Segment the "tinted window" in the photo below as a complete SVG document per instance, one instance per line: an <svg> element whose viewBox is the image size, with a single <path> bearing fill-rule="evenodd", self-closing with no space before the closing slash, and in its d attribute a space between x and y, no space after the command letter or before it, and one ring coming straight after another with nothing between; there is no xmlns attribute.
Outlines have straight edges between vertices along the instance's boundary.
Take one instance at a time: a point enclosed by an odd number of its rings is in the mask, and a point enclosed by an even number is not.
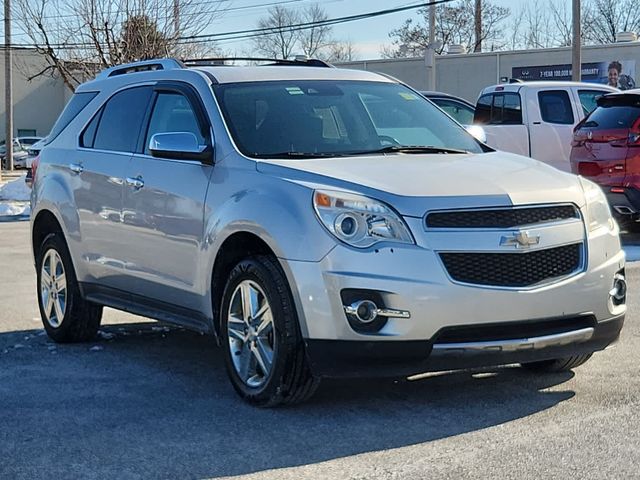
<svg viewBox="0 0 640 480"><path fill-rule="evenodd" d="M585 115L587 115L595 109L597 105L597 99L599 98L607 92L596 90L579 90L578 93L582 108Z"/></svg>
<svg viewBox="0 0 640 480"><path fill-rule="evenodd" d="M458 122L464 125L472 125L474 118L474 109L463 103L458 101L449 99L436 98L431 100Z"/></svg>
<svg viewBox="0 0 640 480"><path fill-rule="evenodd" d="M612 105L608 106L602 106L593 111L586 121L581 128L612 129L628 129L632 127L634 123L640 119L640 105Z"/></svg>
<svg viewBox="0 0 640 480"><path fill-rule="evenodd" d="M81 136L80 141L80 146L88 148L93 148L97 127L101 117L103 109L100 109L95 115L85 129Z"/></svg>
<svg viewBox="0 0 640 480"><path fill-rule="evenodd" d="M137 87L122 91L114 95L104 106L101 118L95 135L94 148L98 149L125 152L134 152L143 120L151 93L151 87Z"/></svg>
<svg viewBox="0 0 640 480"><path fill-rule="evenodd" d="M507 93L495 93L482 96L479 100L477 105L474 119L474 123L482 124L505 125L522 124L522 115L520 95L516 93L505 92Z"/></svg>
<svg viewBox="0 0 640 480"><path fill-rule="evenodd" d="M491 110L493 98L492 94L481 96L477 103L474 118L474 123L479 124L489 124L491 120Z"/></svg>
<svg viewBox="0 0 640 480"><path fill-rule="evenodd" d="M87 105L97 94L97 92L83 92L74 94L70 100L54 125L50 133L47 137L48 142L50 142L60 134L68 125Z"/></svg>
<svg viewBox="0 0 640 480"><path fill-rule="evenodd" d="M539 92L538 96L542 119L544 122L556 124L565 124L570 125L574 123L574 117L571 103L568 92L561 90L556 91L547 91Z"/></svg>
<svg viewBox="0 0 640 480"><path fill-rule="evenodd" d="M156 100L150 121L145 144L145 152L148 152L148 147L149 141L153 135L157 133L180 132L189 132L194 134L198 140L199 144L204 145L206 142L201 130L197 117L190 103L186 97L177 93L159 93Z"/></svg>

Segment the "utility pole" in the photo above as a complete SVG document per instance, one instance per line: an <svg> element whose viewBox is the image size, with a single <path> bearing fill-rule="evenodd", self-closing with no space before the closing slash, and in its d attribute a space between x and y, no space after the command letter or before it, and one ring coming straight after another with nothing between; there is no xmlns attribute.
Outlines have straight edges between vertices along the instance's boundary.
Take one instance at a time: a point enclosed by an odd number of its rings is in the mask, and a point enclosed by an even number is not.
<svg viewBox="0 0 640 480"><path fill-rule="evenodd" d="M11 23L10 0L4 0L4 6L5 54L5 111L6 133L5 139L6 155L6 159L9 170L13 170L13 99L12 76L12 60L11 37Z"/></svg>
<svg viewBox="0 0 640 480"><path fill-rule="evenodd" d="M435 39L436 17L436 5L432 3L429 7L429 40L426 52L425 53L425 62L429 70L429 89L435 91L436 89L436 78L435 55Z"/></svg>
<svg viewBox="0 0 640 480"><path fill-rule="evenodd" d="M475 43L474 52L482 52L482 0L475 0L475 26Z"/></svg>
<svg viewBox="0 0 640 480"><path fill-rule="evenodd" d="M572 33L573 37L572 42L572 80L577 82L581 81L581 9L580 0L573 0L572 11L572 16L573 22Z"/></svg>
<svg viewBox="0 0 640 480"><path fill-rule="evenodd" d="M180 12L180 0L174 0L173 3L173 12L174 30L174 34L177 40L178 36L179 38L180 30L180 20L179 16Z"/></svg>

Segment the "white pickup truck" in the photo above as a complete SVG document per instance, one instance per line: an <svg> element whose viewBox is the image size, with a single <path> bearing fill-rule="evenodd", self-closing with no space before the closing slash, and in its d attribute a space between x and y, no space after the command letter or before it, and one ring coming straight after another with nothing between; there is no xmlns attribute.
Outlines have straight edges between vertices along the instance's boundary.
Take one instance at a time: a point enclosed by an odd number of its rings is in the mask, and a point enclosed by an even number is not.
<svg viewBox="0 0 640 480"><path fill-rule="evenodd" d="M582 119L596 107L596 99L601 95L617 91L617 89L604 85L586 83L551 81L502 84L488 87L481 92L477 102L474 120L474 124L481 125L485 131L488 145L499 150L525 155L544 162L564 171L570 171L569 159L573 129Z"/></svg>

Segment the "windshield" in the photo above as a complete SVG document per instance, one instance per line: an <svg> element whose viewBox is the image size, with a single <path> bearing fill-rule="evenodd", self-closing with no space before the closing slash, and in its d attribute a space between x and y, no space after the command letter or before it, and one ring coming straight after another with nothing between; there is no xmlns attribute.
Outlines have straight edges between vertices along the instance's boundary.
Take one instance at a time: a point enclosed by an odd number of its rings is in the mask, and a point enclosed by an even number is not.
<svg viewBox="0 0 640 480"><path fill-rule="evenodd" d="M429 147L429 151L434 153L483 152L481 145L467 132L432 104L406 87L394 83L347 81L304 81L296 80L223 84L214 86L223 114L238 148L247 156L260 158L297 156L334 156L380 152L401 152L403 147ZM414 149L417 154L425 150Z"/></svg>

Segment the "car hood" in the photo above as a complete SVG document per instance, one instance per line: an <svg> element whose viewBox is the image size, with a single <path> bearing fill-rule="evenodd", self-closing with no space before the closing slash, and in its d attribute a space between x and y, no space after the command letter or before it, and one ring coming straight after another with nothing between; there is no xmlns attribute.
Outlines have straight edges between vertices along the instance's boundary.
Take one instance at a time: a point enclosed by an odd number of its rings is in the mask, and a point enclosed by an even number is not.
<svg viewBox="0 0 640 480"><path fill-rule="evenodd" d="M370 195L389 203L401 213L410 216L422 216L427 210L447 208L461 208L571 202L581 207L584 202L583 191L577 177L530 158L503 152L492 152L481 154L400 154L291 160L259 160L257 167L258 171L282 177L315 188L338 188Z"/></svg>

